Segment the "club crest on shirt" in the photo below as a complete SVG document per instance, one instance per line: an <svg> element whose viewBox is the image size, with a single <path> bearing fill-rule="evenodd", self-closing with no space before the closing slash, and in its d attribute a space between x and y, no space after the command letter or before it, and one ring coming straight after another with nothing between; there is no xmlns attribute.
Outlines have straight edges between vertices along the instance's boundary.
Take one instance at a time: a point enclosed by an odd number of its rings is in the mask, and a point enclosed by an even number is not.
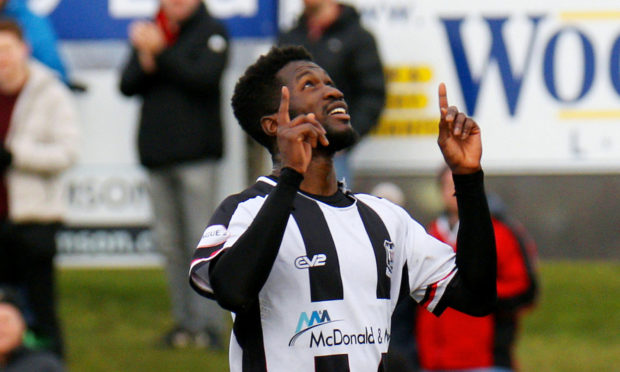
<svg viewBox="0 0 620 372"><path fill-rule="evenodd" d="M393 272L394 258L394 245L395 244L390 241L386 240L384 242L384 247L386 251L386 275L391 278L392 272Z"/></svg>
<svg viewBox="0 0 620 372"><path fill-rule="evenodd" d="M198 245L198 248L214 247L223 243L228 239L229 235L227 230L225 226L221 225L213 225L208 227L204 232L202 237Z"/></svg>

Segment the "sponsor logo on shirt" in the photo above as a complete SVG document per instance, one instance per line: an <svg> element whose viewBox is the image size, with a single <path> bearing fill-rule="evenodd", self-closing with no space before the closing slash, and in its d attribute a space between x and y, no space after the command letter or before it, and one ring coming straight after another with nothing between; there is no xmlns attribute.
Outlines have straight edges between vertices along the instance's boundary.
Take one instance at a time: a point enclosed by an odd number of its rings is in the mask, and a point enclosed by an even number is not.
<svg viewBox="0 0 620 372"><path fill-rule="evenodd" d="M288 343L290 347L295 346L300 337L304 335L308 335L307 340L309 348L327 347L372 344L388 344L390 339L390 334L387 328L371 326L366 326L358 331L343 330L342 328L336 327L329 329L329 325L343 320L332 320L327 310L318 310L320 311L304 312L300 313L300 315L295 333Z"/></svg>
<svg viewBox="0 0 620 372"><path fill-rule="evenodd" d="M301 269L306 269L314 267L325 266L327 258L325 254L316 254L310 258L306 256L301 256L296 258L294 263L296 268Z"/></svg>
<svg viewBox="0 0 620 372"><path fill-rule="evenodd" d="M289 346L294 346L298 338L307 331L327 324L340 321L341 320L331 320L330 316L327 310L321 310L317 311L312 311L310 315L306 312L301 312L300 315L295 333L289 342Z"/></svg>
<svg viewBox="0 0 620 372"><path fill-rule="evenodd" d="M330 347L343 345L347 346L352 345L379 344L385 344L389 343L390 335L387 329L379 328L375 329L371 326L366 326L362 332L347 332L337 328L332 329L331 331L325 332L322 330L319 332L311 332L309 348L317 347Z"/></svg>

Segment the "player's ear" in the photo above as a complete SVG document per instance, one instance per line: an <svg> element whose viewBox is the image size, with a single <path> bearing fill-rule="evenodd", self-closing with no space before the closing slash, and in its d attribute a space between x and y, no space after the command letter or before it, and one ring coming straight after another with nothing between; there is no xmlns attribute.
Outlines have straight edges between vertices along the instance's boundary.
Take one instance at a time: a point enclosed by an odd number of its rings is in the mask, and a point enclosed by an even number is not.
<svg viewBox="0 0 620 372"><path fill-rule="evenodd" d="M277 134L278 123L277 122L277 113L275 114L267 115L262 117L260 121L262 129L267 135L275 137Z"/></svg>

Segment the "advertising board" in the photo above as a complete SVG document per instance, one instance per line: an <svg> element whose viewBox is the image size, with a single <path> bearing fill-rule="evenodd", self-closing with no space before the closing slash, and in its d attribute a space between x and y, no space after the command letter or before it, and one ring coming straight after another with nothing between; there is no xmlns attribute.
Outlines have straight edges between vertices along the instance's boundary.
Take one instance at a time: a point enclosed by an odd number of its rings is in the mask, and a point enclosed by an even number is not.
<svg viewBox="0 0 620 372"><path fill-rule="evenodd" d="M591 173L620 172L620 5L611 1L543 1L496 2L488 0L460 2L449 1L358 0L350 1L360 12L365 25L376 37L384 63L388 86L387 104L378 127L355 151L355 166L360 171L399 173L434 171L442 159L435 142L438 116L437 87L442 80L447 84L449 101L476 119L483 129L484 160L485 170L498 173ZM281 26L289 26L302 7L299 1L281 2Z"/></svg>

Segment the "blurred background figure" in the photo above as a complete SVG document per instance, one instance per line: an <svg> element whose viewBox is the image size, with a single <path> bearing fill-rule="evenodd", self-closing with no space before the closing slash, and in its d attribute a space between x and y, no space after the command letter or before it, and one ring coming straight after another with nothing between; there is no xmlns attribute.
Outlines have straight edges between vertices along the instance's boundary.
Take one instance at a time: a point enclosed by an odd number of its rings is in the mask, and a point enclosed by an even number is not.
<svg viewBox="0 0 620 372"><path fill-rule="evenodd" d="M65 65L57 49L57 38L52 25L47 19L32 12L28 7L27 0L0 0L0 15L16 20L22 29L24 34L24 38L31 49L33 58L34 58L55 71L63 82L67 83L69 82Z"/></svg>
<svg viewBox="0 0 620 372"><path fill-rule="evenodd" d="M191 345L222 348L223 312L215 302L204 300L191 289L187 281L187 269L197 242L215 206L218 160L223 156L223 140L220 110L220 83L228 56L228 38L224 26L210 15L201 0L161 0L159 10L152 21L137 21L130 25L129 35L132 53L122 73L120 89L126 96L139 95L142 99L138 138L138 150L141 163L148 169L157 245L166 258L174 326L163 338L165 345L172 347L183 347Z"/></svg>
<svg viewBox="0 0 620 372"><path fill-rule="evenodd" d="M62 364L58 358L52 353L45 351L36 351L25 346L23 342L27 327L23 316L18 298L14 292L8 287L0 287L0 371L5 372L60 372L64 371Z"/></svg>
<svg viewBox="0 0 620 372"><path fill-rule="evenodd" d="M61 356L63 352L63 344L56 309L53 259L56 252L55 235L63 221L66 205L61 180L61 174L75 163L78 153L79 131L76 112L71 94L50 69L29 58L29 50L18 25L14 20L0 19L0 138L3 145L0 149L0 169L2 173L0 184L0 284L9 284L24 291L28 311L27 320L37 339L37 343Z"/></svg>
<svg viewBox="0 0 620 372"><path fill-rule="evenodd" d="M325 69L346 98L349 112L352 118L352 124L360 136L364 136L376 125L385 102L385 82L382 65L374 37L361 25L359 13L351 6L338 3L334 0L304 0L304 10L296 25L290 30L279 35L278 45L302 45L311 53L316 63ZM334 159L338 179L345 179L349 188L353 187L354 177L349 166L349 152L341 152Z"/></svg>
<svg viewBox="0 0 620 372"><path fill-rule="evenodd" d="M370 194L386 199L399 206L404 207L406 202L405 195L401 188L397 185L391 182L383 182L378 184L371 190Z"/></svg>
<svg viewBox="0 0 620 372"><path fill-rule="evenodd" d="M516 342L519 319L525 309L533 305L537 294L537 282L535 272L535 247L532 241L522 228L514 229L502 211L497 198L493 197L489 203L492 214L498 260L497 279L498 304L495 313L484 317L472 317L448 308L439 318L419 310L416 316L415 331L421 368L426 371L512 371L517 368L512 353ZM455 248L459 221L457 205L452 174L448 168L443 168L439 175L439 182L442 198L446 208L445 213L432 222L429 228L429 233Z"/></svg>

